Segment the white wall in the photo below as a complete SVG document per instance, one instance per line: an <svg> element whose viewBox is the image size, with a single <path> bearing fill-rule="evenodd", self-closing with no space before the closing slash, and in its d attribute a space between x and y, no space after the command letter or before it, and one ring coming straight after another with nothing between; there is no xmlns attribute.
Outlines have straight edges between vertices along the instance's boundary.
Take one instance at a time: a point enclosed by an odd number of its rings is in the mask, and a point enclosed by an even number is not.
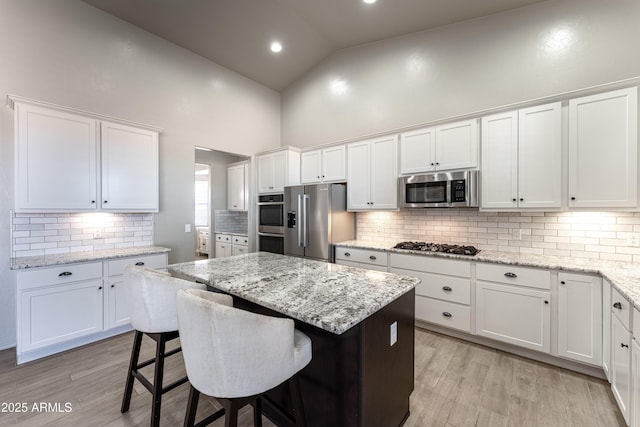
<svg viewBox="0 0 640 427"><path fill-rule="evenodd" d="M282 95L282 145L308 146L351 139L543 97L633 77L640 76L640 57L635 46L640 37L640 3L636 0L554 0L491 16L340 51L328 58L284 91Z"/></svg>
<svg viewBox="0 0 640 427"><path fill-rule="evenodd" d="M184 224L194 222L194 145L248 155L280 145L280 97L278 93L76 0L0 0L0 101L9 93L161 127L160 148L160 213L155 216L155 244L171 247L170 262L190 261L194 256L194 235L184 233ZM0 115L0 349L15 344L15 279L9 268L9 210L13 206L12 110L2 106Z"/></svg>

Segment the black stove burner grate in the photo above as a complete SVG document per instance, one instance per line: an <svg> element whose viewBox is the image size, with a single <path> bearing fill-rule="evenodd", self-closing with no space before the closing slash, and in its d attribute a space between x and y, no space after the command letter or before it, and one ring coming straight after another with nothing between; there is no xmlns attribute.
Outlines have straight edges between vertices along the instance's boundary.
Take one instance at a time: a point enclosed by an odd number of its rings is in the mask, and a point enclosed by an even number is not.
<svg viewBox="0 0 640 427"><path fill-rule="evenodd" d="M414 250L432 252L436 252L474 256L480 251L473 246L465 245L460 245L444 244L408 241L406 242L400 242L393 247L397 249Z"/></svg>

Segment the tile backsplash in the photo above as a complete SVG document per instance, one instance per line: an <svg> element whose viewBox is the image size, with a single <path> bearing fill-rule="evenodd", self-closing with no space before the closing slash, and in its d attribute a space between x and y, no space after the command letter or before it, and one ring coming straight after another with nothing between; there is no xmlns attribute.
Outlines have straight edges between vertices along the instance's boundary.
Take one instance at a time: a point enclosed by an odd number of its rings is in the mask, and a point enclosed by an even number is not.
<svg viewBox="0 0 640 427"><path fill-rule="evenodd" d="M361 240L398 242L407 240L474 245L480 249L546 255L568 256L578 258L585 258L640 262L640 247L631 246L628 242L629 233L640 233L640 212L483 212L473 209L405 209L398 212L373 212L356 214L357 238Z"/></svg>
<svg viewBox="0 0 640 427"><path fill-rule="evenodd" d="M215 210L215 232L237 233L242 234L246 234L248 229L248 211L220 210Z"/></svg>
<svg viewBox="0 0 640 427"><path fill-rule="evenodd" d="M153 237L154 215L149 213L48 213L44 214L30 213L12 213L11 218L11 233L12 257L35 256L140 246L153 246Z"/></svg>

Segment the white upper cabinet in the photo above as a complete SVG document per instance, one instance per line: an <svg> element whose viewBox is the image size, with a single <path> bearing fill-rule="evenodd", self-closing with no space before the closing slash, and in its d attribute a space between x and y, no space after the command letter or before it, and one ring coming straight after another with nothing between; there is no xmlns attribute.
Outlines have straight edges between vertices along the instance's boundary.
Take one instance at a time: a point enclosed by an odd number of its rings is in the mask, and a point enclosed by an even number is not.
<svg viewBox="0 0 640 427"><path fill-rule="evenodd" d="M229 165L227 169L227 208L230 210L248 210L248 164L244 162L240 164Z"/></svg>
<svg viewBox="0 0 640 427"><path fill-rule="evenodd" d="M143 211L158 211L158 132L105 121L60 109L14 100L15 118L16 176L16 210L24 212L35 211Z"/></svg>
<svg viewBox="0 0 640 427"><path fill-rule="evenodd" d="M102 121L101 126L101 144L102 186L101 208L105 210L158 211L159 178L158 165L158 132Z"/></svg>
<svg viewBox="0 0 640 427"><path fill-rule="evenodd" d="M16 211L41 210L96 210L98 205L97 182L97 120L75 114L53 110L34 105L15 103L16 175Z"/></svg>
<svg viewBox="0 0 640 427"><path fill-rule="evenodd" d="M262 154L257 154L256 157L258 184L258 193L276 193L283 192L285 186L296 185L300 184L300 152L288 148L284 148L278 151Z"/></svg>
<svg viewBox="0 0 640 427"><path fill-rule="evenodd" d="M346 181L346 144L327 148L308 151L301 154L301 184L327 182Z"/></svg>
<svg viewBox="0 0 640 427"><path fill-rule="evenodd" d="M400 174L408 174L444 170L476 168L478 164L477 155L478 150L477 119L458 122L401 133L400 140L401 161Z"/></svg>
<svg viewBox="0 0 640 427"><path fill-rule="evenodd" d="M490 116L482 117L482 131L481 206L486 209L543 208L561 208L562 161L561 103L553 103Z"/></svg>
<svg viewBox="0 0 640 427"><path fill-rule="evenodd" d="M395 135L378 138L371 140L348 144L348 210L382 210L397 209L397 139Z"/></svg>
<svg viewBox="0 0 640 427"><path fill-rule="evenodd" d="M637 87L625 89L569 100L569 207L637 207Z"/></svg>

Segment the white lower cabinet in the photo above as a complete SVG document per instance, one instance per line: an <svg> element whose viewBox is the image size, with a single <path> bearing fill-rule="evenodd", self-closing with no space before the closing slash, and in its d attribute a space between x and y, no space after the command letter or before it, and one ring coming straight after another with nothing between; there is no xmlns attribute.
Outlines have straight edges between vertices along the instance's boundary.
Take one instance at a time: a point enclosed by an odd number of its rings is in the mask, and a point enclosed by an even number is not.
<svg viewBox="0 0 640 427"><path fill-rule="evenodd" d="M215 258L219 258L232 256L232 235L220 233L215 233Z"/></svg>
<svg viewBox="0 0 640 427"><path fill-rule="evenodd" d="M631 425L635 427L640 427L640 345L635 336L632 341L631 360L632 390L632 396L633 402L632 402L630 418L631 418Z"/></svg>
<svg viewBox="0 0 640 427"><path fill-rule="evenodd" d="M125 258L114 260L82 263L21 270L17 274L17 362L22 363L53 354L129 330L129 308L123 292L124 283L122 275L126 264L138 264L153 268L161 268L167 266L167 254L159 254Z"/></svg>
<svg viewBox="0 0 640 427"><path fill-rule="evenodd" d="M431 258L418 255L408 255L392 253L390 257L390 272L419 278L423 281L416 287L415 319L463 331L468 333L472 333L471 314L471 263L459 260L450 260L442 258Z"/></svg>
<svg viewBox="0 0 640 427"><path fill-rule="evenodd" d="M522 347L547 353L550 353L550 292L525 288L519 286L476 281L476 334Z"/></svg>
<svg viewBox="0 0 640 427"><path fill-rule="evenodd" d="M612 324L611 359L611 388L620 410L627 424L630 424L631 385L631 334L616 315L612 315L611 320Z"/></svg>
<svg viewBox="0 0 640 427"><path fill-rule="evenodd" d="M611 285L609 281L603 278L603 299L602 303L603 323L602 333L603 331L602 348L603 358L602 356L602 366L606 377L609 382L611 382L610 368L611 364L611 289Z"/></svg>
<svg viewBox="0 0 640 427"><path fill-rule="evenodd" d="M374 250L337 247L335 251L336 264L344 265L372 270L387 272L388 268L388 255L386 252Z"/></svg>
<svg viewBox="0 0 640 427"><path fill-rule="evenodd" d="M248 253L248 237L243 235L232 235L232 255L237 255L244 254Z"/></svg>
<svg viewBox="0 0 640 427"><path fill-rule="evenodd" d="M602 279L598 277L564 273L559 273L558 302L558 356L598 366L602 365L602 283Z"/></svg>

